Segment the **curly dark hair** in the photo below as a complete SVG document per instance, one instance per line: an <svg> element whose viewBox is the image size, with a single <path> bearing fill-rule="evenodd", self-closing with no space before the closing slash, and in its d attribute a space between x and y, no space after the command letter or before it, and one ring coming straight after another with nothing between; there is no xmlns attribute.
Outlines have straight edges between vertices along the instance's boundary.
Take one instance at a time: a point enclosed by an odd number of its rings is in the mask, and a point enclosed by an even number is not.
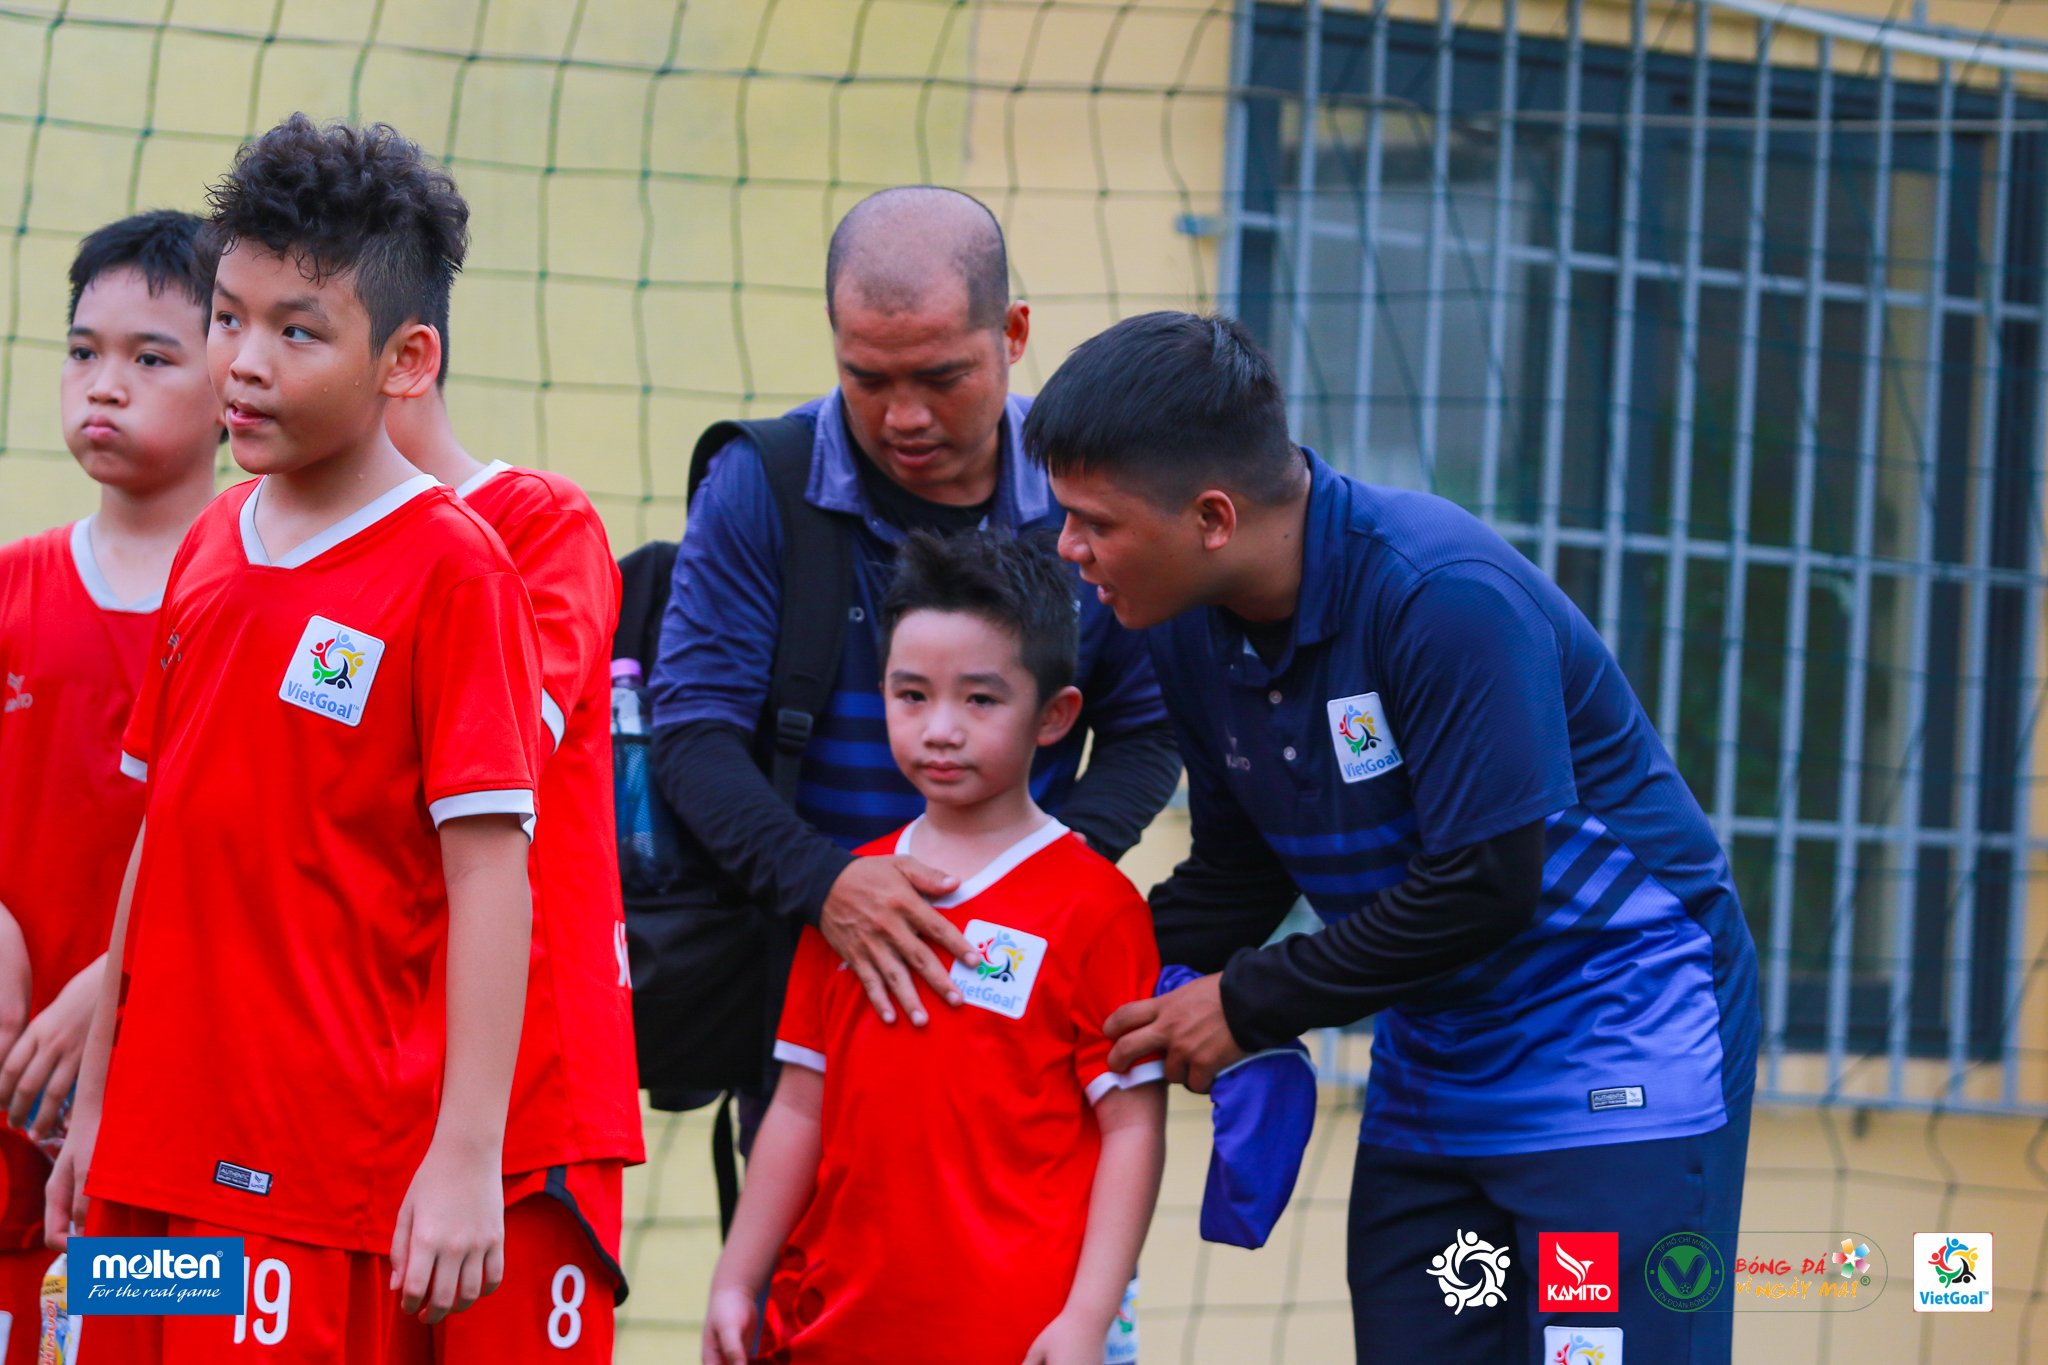
<svg viewBox="0 0 2048 1365"><path fill-rule="evenodd" d="M905 616L917 611L957 612L976 616L1017 636L1023 666L1033 676L1041 703L1074 682L1077 670L1079 615L1072 579L1053 550L1053 536L1044 530L1018 535L980 530L943 537L927 532L913 533L901 545L896 572L881 609L881 651L886 660L895 629Z"/></svg>
<svg viewBox="0 0 2048 1365"><path fill-rule="evenodd" d="M101 276L124 268L139 272L152 296L174 287L196 305L203 323L209 312L217 253L213 250L204 220L192 214L173 210L152 210L127 217L99 228L83 239L69 270L70 290L68 321L75 320L78 303L85 289Z"/></svg>
<svg viewBox="0 0 2048 1365"><path fill-rule="evenodd" d="M244 239L295 258L315 282L346 274L369 315L373 352L409 319L436 327L443 336L443 375L447 365L446 340L450 291L467 251L469 208L449 174L428 161L419 146L386 124L318 123L303 113L296 113L239 149L228 173L208 190L213 229L222 253Z"/></svg>

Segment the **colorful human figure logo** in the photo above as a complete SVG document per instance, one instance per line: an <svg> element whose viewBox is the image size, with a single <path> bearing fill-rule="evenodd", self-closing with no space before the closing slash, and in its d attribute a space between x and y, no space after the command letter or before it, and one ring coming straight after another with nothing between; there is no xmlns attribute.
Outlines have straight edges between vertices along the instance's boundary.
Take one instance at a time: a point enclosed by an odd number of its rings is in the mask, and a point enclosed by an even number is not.
<svg viewBox="0 0 2048 1365"><path fill-rule="evenodd" d="M345 631L312 647L310 651L314 658L313 673L315 683L345 690L353 686L351 678L363 665L364 655Z"/></svg>
<svg viewBox="0 0 2048 1365"><path fill-rule="evenodd" d="M1365 752L1378 746L1380 741L1376 733L1370 716L1355 705L1347 705L1338 725L1339 734L1350 748L1354 757L1361 756Z"/></svg>

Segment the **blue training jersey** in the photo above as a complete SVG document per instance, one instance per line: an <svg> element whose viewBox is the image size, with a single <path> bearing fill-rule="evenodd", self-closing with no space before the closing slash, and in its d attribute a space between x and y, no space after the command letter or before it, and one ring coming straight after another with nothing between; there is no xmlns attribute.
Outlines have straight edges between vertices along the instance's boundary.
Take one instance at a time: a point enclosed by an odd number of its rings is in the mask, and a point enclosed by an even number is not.
<svg viewBox="0 0 2048 1365"><path fill-rule="evenodd" d="M1548 829L1540 908L1531 927L1502 948L1377 1018L1362 1140L1465 1157L1695 1135L1718 1128L1753 1086L1759 1025L1755 953L1720 845L1609 650L1569 597L1488 527L1446 499L1352 481L1312 455L1300 598L1286 650L1269 666L1223 610L1192 611L1147 633L1160 683L1187 761L1197 846L1261 839L1325 922L1353 914L1406 877L1410 857L1469 846L1541 820Z"/></svg>

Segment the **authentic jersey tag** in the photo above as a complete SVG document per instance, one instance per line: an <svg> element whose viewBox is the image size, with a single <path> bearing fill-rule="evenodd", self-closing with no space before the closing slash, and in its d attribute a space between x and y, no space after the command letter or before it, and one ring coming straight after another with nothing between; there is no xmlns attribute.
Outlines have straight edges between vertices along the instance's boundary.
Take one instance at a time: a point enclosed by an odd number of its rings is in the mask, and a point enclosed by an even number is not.
<svg viewBox="0 0 2048 1365"><path fill-rule="evenodd" d="M1637 1085L1629 1085L1589 1091L1589 1110L1595 1113L1613 1109L1632 1108L1637 1109L1644 1108L1646 1104L1644 1087Z"/></svg>
<svg viewBox="0 0 2048 1365"><path fill-rule="evenodd" d="M1047 949L1046 939L977 919L965 925L964 934L980 961L972 968L955 961L950 976L968 1003L1014 1019L1022 1018Z"/></svg>
<svg viewBox="0 0 2048 1365"><path fill-rule="evenodd" d="M1376 777L1402 765L1403 758L1392 735L1381 700L1376 691L1328 701L1326 705L1333 748L1343 781L1353 783Z"/></svg>
<svg viewBox="0 0 2048 1365"><path fill-rule="evenodd" d="M216 1163L214 1183L266 1197L271 1191L272 1177L270 1173L258 1171L222 1160Z"/></svg>
<svg viewBox="0 0 2048 1365"><path fill-rule="evenodd" d="M360 723L385 647L385 642L317 615L311 618L292 657L278 695L284 702L327 716L353 728Z"/></svg>

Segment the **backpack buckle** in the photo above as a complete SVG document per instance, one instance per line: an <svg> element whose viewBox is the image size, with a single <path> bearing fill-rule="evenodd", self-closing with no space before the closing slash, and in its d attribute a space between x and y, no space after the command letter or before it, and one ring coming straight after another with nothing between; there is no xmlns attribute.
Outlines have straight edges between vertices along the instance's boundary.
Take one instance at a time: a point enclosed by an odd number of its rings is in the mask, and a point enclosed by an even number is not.
<svg viewBox="0 0 2048 1365"><path fill-rule="evenodd" d="M775 744L778 751L792 755L799 754L807 745L814 729L814 717L810 712L789 708L782 708L776 712Z"/></svg>

